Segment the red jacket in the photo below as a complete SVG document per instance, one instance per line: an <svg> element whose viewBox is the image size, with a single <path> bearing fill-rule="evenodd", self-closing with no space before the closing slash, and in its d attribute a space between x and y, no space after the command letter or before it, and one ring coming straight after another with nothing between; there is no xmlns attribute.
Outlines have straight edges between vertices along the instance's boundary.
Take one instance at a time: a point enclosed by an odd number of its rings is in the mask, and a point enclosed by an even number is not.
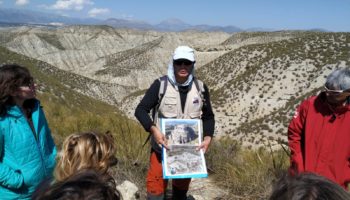
<svg viewBox="0 0 350 200"><path fill-rule="evenodd" d="M312 172L324 176L346 188L346 184L350 182L350 105L336 110L330 108L326 102L326 97L324 93L321 93L320 95L312 97L302 102L300 106L298 107L292 120L288 128L288 139L291 152L291 163L290 172L304 172L302 171Z"/></svg>

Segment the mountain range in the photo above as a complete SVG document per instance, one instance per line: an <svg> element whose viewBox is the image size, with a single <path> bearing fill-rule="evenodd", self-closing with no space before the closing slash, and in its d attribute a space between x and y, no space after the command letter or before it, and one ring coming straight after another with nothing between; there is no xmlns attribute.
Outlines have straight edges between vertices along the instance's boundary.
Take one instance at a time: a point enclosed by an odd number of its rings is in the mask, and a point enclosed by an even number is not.
<svg viewBox="0 0 350 200"><path fill-rule="evenodd" d="M49 26L56 25L108 25L117 28L128 28L142 30L170 31L183 31L187 30L210 31L221 31L230 33L244 31L244 30L238 27L232 26L224 26L198 25L191 25L184 22L178 19L168 19L163 21L158 24L153 25L144 21L139 20L125 19L120 19L112 18L104 20L93 18L76 18L70 17L49 13L20 9L12 9L0 8L0 26L4 26L28 24L45 25Z"/></svg>
<svg viewBox="0 0 350 200"><path fill-rule="evenodd" d="M151 24L143 20L131 19L124 19L110 18L105 20L94 18L75 18L56 14L37 11L21 9L14 9L0 8L0 27L17 26L44 26L53 27L67 25L107 25L116 28L124 28L140 30L150 30L167 32L171 31L175 32L186 31L202 31L213 32L220 31L229 33L242 32L254 32L259 31L266 32L277 31L270 28L250 27L252 28L243 29L235 26L219 26L203 24L196 25L192 25L175 18L171 19L167 19L157 24ZM328 32L328 30L317 28L313 28L308 31L315 31Z"/></svg>

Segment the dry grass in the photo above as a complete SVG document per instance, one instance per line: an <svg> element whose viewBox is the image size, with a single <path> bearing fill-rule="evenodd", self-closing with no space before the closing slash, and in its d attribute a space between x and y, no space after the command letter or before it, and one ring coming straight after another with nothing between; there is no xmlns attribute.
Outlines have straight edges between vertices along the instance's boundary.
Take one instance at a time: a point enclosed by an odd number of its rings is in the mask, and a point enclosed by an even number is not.
<svg viewBox="0 0 350 200"><path fill-rule="evenodd" d="M69 135L73 133L80 132L95 131L104 133L104 132L109 131L113 134L117 148L117 152L116 155L119 161L117 166L112 169L118 184L125 180L129 180L138 186L141 195L146 194L145 189L145 175L147 170L148 164L149 149L148 145L142 147L143 144L148 134L135 122L130 120L119 114L113 112L113 110L103 112L99 112L92 110L80 108L70 108L62 102L57 102L52 99L48 100L45 96L41 96L42 103L57 146L60 148L64 139Z"/></svg>
<svg viewBox="0 0 350 200"><path fill-rule="evenodd" d="M257 150L253 150L243 149L238 143L229 138L223 138L213 142L207 155L207 162L208 166L212 172L217 184L218 185L229 190L229 194L226 199L266 199L269 195L271 191L273 183L285 172L288 166L288 155L283 150L275 151L270 151L265 148L261 148Z"/></svg>

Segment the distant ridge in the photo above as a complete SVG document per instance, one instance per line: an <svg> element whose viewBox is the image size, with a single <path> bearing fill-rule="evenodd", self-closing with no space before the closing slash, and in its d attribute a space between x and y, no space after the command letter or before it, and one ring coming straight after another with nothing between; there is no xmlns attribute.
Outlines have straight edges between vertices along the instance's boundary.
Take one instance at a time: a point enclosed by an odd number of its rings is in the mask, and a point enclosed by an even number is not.
<svg viewBox="0 0 350 200"><path fill-rule="evenodd" d="M142 21L134 20L127 20L111 18L100 23L102 24L111 26L117 28L131 28L143 30L169 31L175 32L191 30L202 31L206 31L210 32L219 31L230 33L240 32L244 30L234 26L215 26L203 24L201 25L191 25L180 20L174 18L165 20L156 25L152 25L148 23Z"/></svg>
<svg viewBox="0 0 350 200"><path fill-rule="evenodd" d="M45 25L53 26L62 25L106 25L111 26L117 28L128 28L140 30L170 31L174 32L192 30L213 32L214 31L220 31L230 33L245 31L239 27L231 26L215 26L203 24L201 25L191 25L184 22L178 19L168 19L161 22L159 24L153 25L141 20L127 19L122 19L110 18L105 20L101 20L93 18L76 18L59 15L51 13L41 12L29 10L21 9L12 9L0 8L0 27L17 26L21 26L29 24L32 25L44 26Z"/></svg>
<svg viewBox="0 0 350 200"><path fill-rule="evenodd" d="M192 28L193 26L182 21L178 19L172 18L173 19L169 19L165 20L158 24L154 26L155 28L156 29L160 31L182 31L187 30Z"/></svg>
<svg viewBox="0 0 350 200"><path fill-rule="evenodd" d="M75 18L49 13L36 11L21 9L14 9L0 8L0 22L15 23L40 24L62 23L71 25L72 24L97 24L100 20L92 18Z"/></svg>
<svg viewBox="0 0 350 200"><path fill-rule="evenodd" d="M278 30L269 28L255 27L243 29L232 25L226 26L208 25L206 24L192 25L175 18L172 18L164 20L158 24L153 25L142 20L132 19L125 19L109 18L104 20L93 18L75 18L52 13L22 9L4 8L0 8L0 27L19 26L23 26L27 25L34 26L51 26L55 27L63 25L108 25L117 28L127 28L139 30L151 30L167 32L172 31L170 32L189 31L191 30L209 32L224 32L229 33L244 32L255 32L259 31L265 32L278 31ZM308 29L305 31L324 32L331 32L325 29L314 27L316 28Z"/></svg>
<svg viewBox="0 0 350 200"><path fill-rule="evenodd" d="M111 26L117 28L131 28L145 30L150 30L154 27L146 22L138 20L120 19L113 18L109 18L109 19L99 22L100 23L98 24Z"/></svg>

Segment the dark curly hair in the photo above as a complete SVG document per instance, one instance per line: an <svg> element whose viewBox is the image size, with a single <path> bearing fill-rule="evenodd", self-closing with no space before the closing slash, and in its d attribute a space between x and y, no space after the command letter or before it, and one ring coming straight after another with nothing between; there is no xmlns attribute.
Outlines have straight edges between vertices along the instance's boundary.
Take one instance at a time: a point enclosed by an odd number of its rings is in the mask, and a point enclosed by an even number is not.
<svg viewBox="0 0 350 200"><path fill-rule="evenodd" d="M304 172L293 176L287 174L281 177L274 187L271 195L269 200L350 200L350 194L340 186L328 179L319 175L308 172Z"/></svg>
<svg viewBox="0 0 350 200"><path fill-rule="evenodd" d="M7 107L13 105L14 103L12 96L11 96L20 86L32 84L33 82L33 78L30 73L28 69L22 66L15 64L7 64L0 67L0 116L4 116L7 112ZM32 100L28 100L24 103L23 107L30 110L30 109L34 107L34 101Z"/></svg>
<svg viewBox="0 0 350 200"><path fill-rule="evenodd" d="M62 181L58 181L53 184L44 183L41 188L40 185L32 196L32 200L117 200L121 199L119 191L116 189L116 185L115 181L111 175L99 173L91 169L86 170L82 170Z"/></svg>

